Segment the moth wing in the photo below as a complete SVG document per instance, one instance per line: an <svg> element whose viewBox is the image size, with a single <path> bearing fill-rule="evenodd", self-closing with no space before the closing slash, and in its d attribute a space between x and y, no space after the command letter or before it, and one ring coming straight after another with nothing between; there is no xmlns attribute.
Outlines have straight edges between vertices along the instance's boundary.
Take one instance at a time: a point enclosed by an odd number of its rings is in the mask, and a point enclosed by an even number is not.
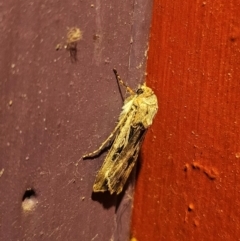
<svg viewBox="0 0 240 241"><path fill-rule="evenodd" d="M100 153L108 147L111 146L114 141L114 139L116 140L118 135L126 135L126 133L121 133L121 129L124 129L122 128L125 124L125 126L130 125L131 118L128 118L128 121L127 119L129 111L133 102L133 97L131 96L125 100L125 103L122 109L122 111L120 115L118 124L117 125L109 136L101 145L98 149L90 153L83 155L83 159L90 158L92 158L99 155ZM113 156L112 149L113 149L112 147L110 151L109 151L107 156L105 160L112 154ZM133 116L133 112L132 111L130 115ZM104 160L103 167L106 162Z"/></svg>
<svg viewBox="0 0 240 241"><path fill-rule="evenodd" d="M136 163L140 148L145 135L146 131L142 125L143 124L139 124L135 127L131 127L131 132L129 135L128 145L124 146L122 150L118 153L116 158L116 156L106 163L105 160L102 166L97 175L93 188L93 192L103 192L109 190L111 194L115 192L118 194L121 192L135 164Z"/></svg>

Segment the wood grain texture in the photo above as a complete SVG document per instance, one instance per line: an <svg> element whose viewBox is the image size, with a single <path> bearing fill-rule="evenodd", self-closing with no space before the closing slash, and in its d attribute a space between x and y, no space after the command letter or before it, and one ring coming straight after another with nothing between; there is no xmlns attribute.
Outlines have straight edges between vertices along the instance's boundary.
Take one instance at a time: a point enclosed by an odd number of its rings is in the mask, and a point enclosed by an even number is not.
<svg viewBox="0 0 240 241"><path fill-rule="evenodd" d="M240 187L239 163L240 159L240 77L239 73L240 59L240 50L239 46L240 36L240 5L238 0L222 1L160 1L154 0L149 55L147 69L148 74L147 81L148 85L154 89L158 97L159 103L159 111L154 123L146 138L142 152L142 163L136 188L132 221L132 234L138 241L155 240L216 240L221 241L239 240L240 234L240 197L239 193Z"/></svg>

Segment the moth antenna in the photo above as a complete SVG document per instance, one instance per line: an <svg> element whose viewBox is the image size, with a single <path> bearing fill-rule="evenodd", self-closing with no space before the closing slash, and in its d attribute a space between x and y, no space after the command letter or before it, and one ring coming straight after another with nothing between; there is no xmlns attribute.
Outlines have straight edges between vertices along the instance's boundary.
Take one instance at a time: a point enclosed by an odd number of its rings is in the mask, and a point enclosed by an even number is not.
<svg viewBox="0 0 240 241"><path fill-rule="evenodd" d="M118 74L116 69L114 67L113 71L115 75L118 82L126 88L129 93L134 94L136 93L128 86L128 85L124 83L120 76Z"/></svg>

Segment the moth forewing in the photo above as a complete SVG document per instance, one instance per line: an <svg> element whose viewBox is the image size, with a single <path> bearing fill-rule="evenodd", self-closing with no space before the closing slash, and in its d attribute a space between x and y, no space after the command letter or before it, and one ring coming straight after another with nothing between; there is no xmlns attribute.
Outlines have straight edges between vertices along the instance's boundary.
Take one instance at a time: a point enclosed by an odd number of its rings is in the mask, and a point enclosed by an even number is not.
<svg viewBox="0 0 240 241"><path fill-rule="evenodd" d="M104 191L109 190L111 194L115 192L118 194L117 189L113 188L117 185L113 184L116 182L119 183L123 187L124 184L122 180L124 174L126 175L127 171L129 172L128 175L129 175L132 168L127 170L126 166L127 164L127 160L123 160L129 157L126 152L130 148L132 152L134 149L129 147L134 143L130 139L131 131L130 127L134 113L135 112L131 112L124 118L119 122L122 124L110 149L104 161L104 162L97 175L95 181L93 188L94 192L100 192ZM131 145L130 142L131 141Z"/></svg>
<svg viewBox="0 0 240 241"><path fill-rule="evenodd" d="M117 194L121 193L124 186L137 160L142 141L143 141L146 131L142 126L139 126L133 130L133 135L130 141L130 143L120 155L119 158L119 162L121 162L121 166L120 164L116 165L112 168L113 170L112 175L107 176L109 180L108 184L109 190L111 194L115 192Z"/></svg>
<svg viewBox="0 0 240 241"><path fill-rule="evenodd" d="M157 98L152 89L148 87L144 84L138 88L138 90L134 93L126 84L122 84L130 90L131 95L124 102L121 113L119 117L119 121L113 132L109 136L96 151L83 156L85 158L93 157L97 155L106 148L107 144L111 145L110 149L100 169L97 174L93 187L93 192L101 192L108 191L112 194L114 193L118 194L122 191L125 184L137 160L142 142L148 128L152 123L158 109L158 105ZM121 84L123 82L115 70L113 70L118 80Z"/></svg>

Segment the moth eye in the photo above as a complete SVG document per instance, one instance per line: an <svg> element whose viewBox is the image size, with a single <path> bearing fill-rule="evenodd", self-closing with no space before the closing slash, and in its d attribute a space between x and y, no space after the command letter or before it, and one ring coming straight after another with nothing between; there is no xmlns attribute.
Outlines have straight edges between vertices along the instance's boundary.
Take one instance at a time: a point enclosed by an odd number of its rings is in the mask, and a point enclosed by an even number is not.
<svg viewBox="0 0 240 241"><path fill-rule="evenodd" d="M139 88L136 93L139 95L143 93L143 90L140 88Z"/></svg>

